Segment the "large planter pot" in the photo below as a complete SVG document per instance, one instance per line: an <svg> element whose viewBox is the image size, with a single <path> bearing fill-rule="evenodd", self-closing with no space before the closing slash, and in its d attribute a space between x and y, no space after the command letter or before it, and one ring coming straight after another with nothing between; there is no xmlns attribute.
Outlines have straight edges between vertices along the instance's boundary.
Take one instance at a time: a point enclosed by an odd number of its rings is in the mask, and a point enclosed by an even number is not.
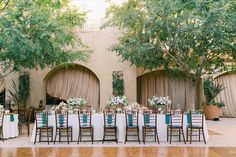
<svg viewBox="0 0 236 157"><path fill-rule="evenodd" d="M220 115L220 108L218 106L214 105L204 105L204 112L207 120L208 119L209 120L218 119Z"/></svg>

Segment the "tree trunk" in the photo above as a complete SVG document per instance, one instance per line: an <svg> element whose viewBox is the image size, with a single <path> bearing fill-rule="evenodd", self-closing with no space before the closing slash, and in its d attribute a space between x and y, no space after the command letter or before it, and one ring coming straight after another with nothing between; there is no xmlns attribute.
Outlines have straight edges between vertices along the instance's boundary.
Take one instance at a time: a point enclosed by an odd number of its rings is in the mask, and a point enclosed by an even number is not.
<svg viewBox="0 0 236 157"><path fill-rule="evenodd" d="M196 108L196 103L195 105L196 101L196 96L197 98L196 92L197 84L192 82L192 80L188 80L189 86L188 91L187 89L188 93L186 93L186 103L184 109L186 111L195 110Z"/></svg>

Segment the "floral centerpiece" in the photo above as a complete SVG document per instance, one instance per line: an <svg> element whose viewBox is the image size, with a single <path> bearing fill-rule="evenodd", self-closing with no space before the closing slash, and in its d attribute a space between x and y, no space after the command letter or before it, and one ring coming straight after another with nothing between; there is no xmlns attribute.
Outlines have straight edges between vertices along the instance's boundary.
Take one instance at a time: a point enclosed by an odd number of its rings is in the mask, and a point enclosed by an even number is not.
<svg viewBox="0 0 236 157"><path fill-rule="evenodd" d="M76 108L82 107L87 104L87 101L83 98L69 98L67 101L67 105L68 103L69 107L73 109Z"/></svg>
<svg viewBox="0 0 236 157"><path fill-rule="evenodd" d="M4 106L0 104L0 112L4 111Z"/></svg>
<svg viewBox="0 0 236 157"><path fill-rule="evenodd" d="M141 109L140 104L136 102L132 102L130 103L126 106L124 107L126 111L130 111L134 110L137 111Z"/></svg>
<svg viewBox="0 0 236 157"><path fill-rule="evenodd" d="M163 112L163 109L168 106L171 105L172 101L170 100L169 96L163 97L159 97L153 96L152 99L148 99L148 101L151 107L156 108L154 109L158 109L159 112Z"/></svg>
<svg viewBox="0 0 236 157"><path fill-rule="evenodd" d="M117 97L113 96L107 101L107 105L108 107L121 108L128 105L128 101L126 97L124 96L115 96Z"/></svg>
<svg viewBox="0 0 236 157"><path fill-rule="evenodd" d="M62 101L62 102L59 103L59 105L56 105L51 108L52 111L59 110L57 109L64 110L68 109L68 104Z"/></svg>

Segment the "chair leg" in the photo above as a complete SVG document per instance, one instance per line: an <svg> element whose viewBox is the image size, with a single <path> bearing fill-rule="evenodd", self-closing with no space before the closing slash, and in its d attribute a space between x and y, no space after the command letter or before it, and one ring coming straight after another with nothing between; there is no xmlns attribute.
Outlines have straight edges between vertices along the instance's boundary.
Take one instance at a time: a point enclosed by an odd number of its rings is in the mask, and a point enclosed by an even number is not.
<svg viewBox="0 0 236 157"><path fill-rule="evenodd" d="M41 136L42 130L40 128L39 137L39 142L41 142Z"/></svg>
<svg viewBox="0 0 236 157"><path fill-rule="evenodd" d="M70 129L70 134L71 142L73 142L73 128Z"/></svg>
<svg viewBox="0 0 236 157"><path fill-rule="evenodd" d="M82 139L82 129L80 129L80 134L79 138L81 139L79 139L81 143Z"/></svg>
<svg viewBox="0 0 236 157"><path fill-rule="evenodd" d="M200 138L201 130L199 127L199 141L200 143Z"/></svg>
<svg viewBox="0 0 236 157"><path fill-rule="evenodd" d="M128 134L127 136L128 133L128 128L126 127L125 140L124 144L125 143L126 145L127 139Z"/></svg>
<svg viewBox="0 0 236 157"><path fill-rule="evenodd" d="M1 130L2 141L4 142L4 139L3 128Z"/></svg>
<svg viewBox="0 0 236 157"><path fill-rule="evenodd" d="M47 141L49 145L49 135L48 128L46 129L47 131L46 130L47 134Z"/></svg>
<svg viewBox="0 0 236 157"><path fill-rule="evenodd" d="M206 144L205 134L204 133L204 129L202 129L202 133L204 142Z"/></svg>
<svg viewBox="0 0 236 157"><path fill-rule="evenodd" d="M34 145L36 143L37 133L37 128L35 132Z"/></svg>
<svg viewBox="0 0 236 157"><path fill-rule="evenodd" d="M102 143L104 143L105 139L105 134L106 130L104 126L104 130L103 139Z"/></svg>
<svg viewBox="0 0 236 157"><path fill-rule="evenodd" d="M115 128L115 136L116 142L118 145L118 141L117 132L117 128Z"/></svg>
<svg viewBox="0 0 236 157"><path fill-rule="evenodd" d="M170 128L170 142L169 142L171 145L172 137L172 128Z"/></svg>
<svg viewBox="0 0 236 157"><path fill-rule="evenodd" d="M179 143L181 140L181 129L179 129Z"/></svg>
<svg viewBox="0 0 236 157"><path fill-rule="evenodd" d="M27 136L31 135L30 134L30 124L27 124Z"/></svg>
<svg viewBox="0 0 236 157"><path fill-rule="evenodd" d="M55 145L57 135L58 133L58 129L56 129L55 137L54 139L54 143Z"/></svg>
<svg viewBox="0 0 236 157"><path fill-rule="evenodd" d="M189 134L188 130L188 126L186 131L187 139L187 143L188 141Z"/></svg>
<svg viewBox="0 0 236 157"><path fill-rule="evenodd" d="M167 143L169 141L168 136L169 138L169 129L167 125Z"/></svg>
<svg viewBox="0 0 236 157"><path fill-rule="evenodd" d="M53 142L53 128L51 128L51 142Z"/></svg>
<svg viewBox="0 0 236 157"><path fill-rule="evenodd" d="M94 130L95 129L91 128L91 133L92 143L93 145L94 137Z"/></svg>
<svg viewBox="0 0 236 157"><path fill-rule="evenodd" d="M156 131L156 136L158 143L159 145L160 143L159 138L157 130Z"/></svg>
<svg viewBox="0 0 236 157"><path fill-rule="evenodd" d="M79 127L79 131L77 144L79 144L80 135L80 131L81 131Z"/></svg>
<svg viewBox="0 0 236 157"><path fill-rule="evenodd" d="M138 140L138 141L140 145L140 141L139 132L139 127L137 127Z"/></svg>
<svg viewBox="0 0 236 157"><path fill-rule="evenodd" d="M190 133L190 145L192 141L192 128L191 126Z"/></svg>
<svg viewBox="0 0 236 157"><path fill-rule="evenodd" d="M143 141L145 145L146 139L146 128L144 128L144 135L143 139L145 139Z"/></svg>
<svg viewBox="0 0 236 157"><path fill-rule="evenodd" d="M185 145L186 143L186 142L184 134L183 128L181 128L183 138Z"/></svg>
<svg viewBox="0 0 236 157"><path fill-rule="evenodd" d="M154 130L154 141L156 142L157 141L156 136L156 127Z"/></svg>
<svg viewBox="0 0 236 157"><path fill-rule="evenodd" d="M69 145L69 128L66 129L67 137L67 141Z"/></svg>

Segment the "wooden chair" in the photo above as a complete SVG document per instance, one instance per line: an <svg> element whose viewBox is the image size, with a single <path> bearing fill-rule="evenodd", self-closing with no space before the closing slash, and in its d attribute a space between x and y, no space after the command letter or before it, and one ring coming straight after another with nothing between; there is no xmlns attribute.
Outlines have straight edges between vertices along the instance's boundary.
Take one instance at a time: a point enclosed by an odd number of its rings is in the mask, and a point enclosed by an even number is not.
<svg viewBox="0 0 236 157"><path fill-rule="evenodd" d="M0 114L0 136L3 142L4 142L3 128L4 116L4 111L1 111Z"/></svg>
<svg viewBox="0 0 236 157"><path fill-rule="evenodd" d="M22 130L23 126L26 126L27 130L27 136L31 135L30 134L30 124L32 112L32 108L26 108L22 109L19 109L18 112L18 118L19 122L18 123L19 133L21 133L23 129Z"/></svg>
<svg viewBox="0 0 236 157"><path fill-rule="evenodd" d="M170 123L171 124L167 125L167 143L168 141L170 136L170 142L169 140L170 145L172 141L172 136L177 136L179 137L179 141L181 141L181 135L182 135L185 145L186 143L183 130L183 112L179 110L175 110L177 111L171 111L170 114ZM178 134L173 134L176 133Z"/></svg>
<svg viewBox="0 0 236 157"><path fill-rule="evenodd" d="M66 137L67 139L68 145L70 140L72 141L73 131L73 130L72 126L69 126L68 123L68 111L66 110L56 110L55 113L56 130L56 132L54 140L54 144L55 144L57 136L58 134L59 136L59 142L61 142L61 137Z"/></svg>
<svg viewBox="0 0 236 157"><path fill-rule="evenodd" d="M135 140L128 140L128 136L137 136L139 144L140 144L139 129L139 122L138 111L127 111L125 112L126 124L126 129L125 144L128 141L137 141ZM131 133L133 134L128 134Z"/></svg>
<svg viewBox="0 0 236 157"><path fill-rule="evenodd" d="M157 130L157 114L155 113L151 110L147 110L143 112L144 126L142 128L143 141L145 145L146 139L146 137L149 136L154 136L155 143L157 140L159 145L159 142L160 144Z"/></svg>
<svg viewBox="0 0 236 157"><path fill-rule="evenodd" d="M92 115L91 110L88 109L88 110L79 111L78 113L79 127L79 133L78 140L77 144L78 143L82 141L82 136L90 136L91 138L92 143L93 145L94 135L94 128L91 124ZM83 134L84 131L84 133L88 132L90 134Z"/></svg>
<svg viewBox="0 0 236 157"><path fill-rule="evenodd" d="M104 143L104 141L116 141L114 142L118 143L117 132L116 120L117 114L114 112L116 111L106 110L104 112L104 127L103 142L101 143ZM115 138L113 139L106 139L107 136L112 136Z"/></svg>
<svg viewBox="0 0 236 157"><path fill-rule="evenodd" d="M36 130L34 142L35 145L38 134L39 136L39 142L48 142L49 145L49 142L53 142L53 126L49 126L48 121L48 113L47 111L44 111L40 112L36 112L35 116ZM46 141L42 141L42 137L46 137L47 139ZM51 140L48 139L51 138ZM44 135L45 134L47 135Z"/></svg>
<svg viewBox="0 0 236 157"><path fill-rule="evenodd" d="M200 135L202 134L204 142L206 145L206 141L204 133L204 115L203 113L198 111L192 112L190 111L188 115L188 119L187 132L187 142L188 140L189 135L190 137L190 145L192 141L192 137L194 136L198 136L198 140L200 141ZM195 132L199 134L195 135L192 133Z"/></svg>

